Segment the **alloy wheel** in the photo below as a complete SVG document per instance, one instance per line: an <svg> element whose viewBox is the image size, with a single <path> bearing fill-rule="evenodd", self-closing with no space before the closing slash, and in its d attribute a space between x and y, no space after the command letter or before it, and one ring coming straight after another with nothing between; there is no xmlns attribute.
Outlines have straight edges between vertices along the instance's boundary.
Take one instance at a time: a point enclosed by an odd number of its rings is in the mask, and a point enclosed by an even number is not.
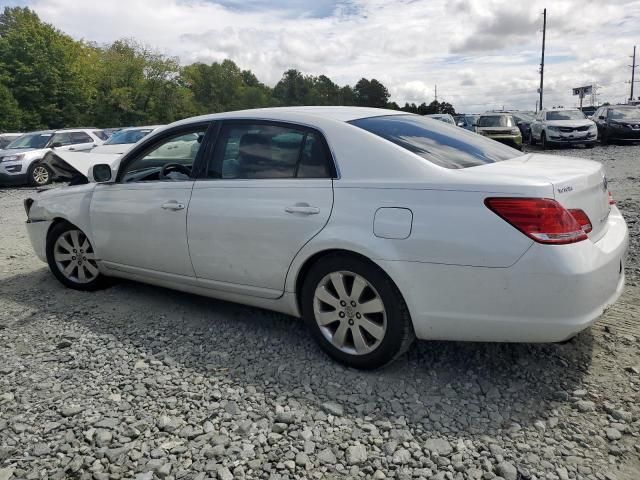
<svg viewBox="0 0 640 480"><path fill-rule="evenodd" d="M64 277L73 282L78 283L88 283L98 278L99 272L94 251L88 239L84 233L79 230L66 230L59 236L54 245L53 252L53 256L57 267Z"/></svg>
<svg viewBox="0 0 640 480"><path fill-rule="evenodd" d="M49 181L49 172L47 168L41 165L37 165L32 172L32 179L36 185L46 185Z"/></svg>
<svg viewBox="0 0 640 480"><path fill-rule="evenodd" d="M355 273L346 271L338 271L326 275L319 283L314 293L313 306L315 319L324 337L339 350L350 355L363 355L374 351L384 339L387 326L387 316L385 307L381 297L374 287L363 277Z"/></svg>

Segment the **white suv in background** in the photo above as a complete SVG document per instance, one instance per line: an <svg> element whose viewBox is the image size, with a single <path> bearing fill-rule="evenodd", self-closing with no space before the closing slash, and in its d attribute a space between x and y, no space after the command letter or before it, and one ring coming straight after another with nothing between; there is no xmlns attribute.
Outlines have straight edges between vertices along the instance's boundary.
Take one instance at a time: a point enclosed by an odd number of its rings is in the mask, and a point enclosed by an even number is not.
<svg viewBox="0 0 640 480"><path fill-rule="evenodd" d="M17 138L0 152L0 185L11 184L11 185L30 184L36 186L46 185L52 181L52 173L48 167L40 162L50 150L75 151L87 151L102 143L108 138L101 130L89 128L80 128L78 129L50 130L27 133Z"/></svg>
<svg viewBox="0 0 640 480"><path fill-rule="evenodd" d="M590 148L594 146L597 140L597 126L593 121L586 118L582 111L575 109L560 110L541 110L537 115L530 128L529 143L533 145L539 141L543 149L558 145L569 145L580 144Z"/></svg>

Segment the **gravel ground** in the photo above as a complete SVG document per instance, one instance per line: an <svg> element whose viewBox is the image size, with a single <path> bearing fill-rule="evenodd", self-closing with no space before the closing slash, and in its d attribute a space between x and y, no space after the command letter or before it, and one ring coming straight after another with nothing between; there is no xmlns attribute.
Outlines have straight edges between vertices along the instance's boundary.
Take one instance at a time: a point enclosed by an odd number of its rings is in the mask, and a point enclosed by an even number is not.
<svg viewBox="0 0 640 480"><path fill-rule="evenodd" d="M564 150L558 153L592 158L605 163L614 194L629 223L633 235L627 266L629 283L626 293L599 323L567 344L534 345L444 342L418 342L407 355L385 369L369 373L343 368L323 355L297 320L260 310L128 282L92 294L63 289L32 253L24 228L22 202L31 189L0 189L0 480L12 478L176 479L291 478L381 478L456 480L578 479L633 480L640 478L640 296L639 280L640 146L613 146L588 150Z"/></svg>

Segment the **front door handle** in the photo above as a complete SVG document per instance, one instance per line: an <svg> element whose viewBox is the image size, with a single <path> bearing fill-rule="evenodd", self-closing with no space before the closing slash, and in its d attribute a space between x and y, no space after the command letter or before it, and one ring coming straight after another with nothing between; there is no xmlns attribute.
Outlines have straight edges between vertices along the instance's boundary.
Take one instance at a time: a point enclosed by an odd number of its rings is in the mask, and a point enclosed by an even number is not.
<svg viewBox="0 0 640 480"><path fill-rule="evenodd" d="M175 201L170 201L162 204L161 207L162 208L166 210L171 210L175 211L184 209L185 205L181 203L179 203Z"/></svg>
<svg viewBox="0 0 640 480"><path fill-rule="evenodd" d="M317 214L321 211L319 208L311 206L305 203L299 203L292 206L285 207L285 212L295 214L301 214L308 215Z"/></svg>

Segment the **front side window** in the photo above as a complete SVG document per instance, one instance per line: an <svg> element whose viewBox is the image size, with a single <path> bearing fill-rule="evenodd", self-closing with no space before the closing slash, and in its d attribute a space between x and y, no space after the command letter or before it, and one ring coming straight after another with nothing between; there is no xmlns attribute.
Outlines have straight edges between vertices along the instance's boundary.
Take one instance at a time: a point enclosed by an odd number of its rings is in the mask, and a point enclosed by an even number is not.
<svg viewBox="0 0 640 480"><path fill-rule="evenodd" d="M207 174L207 178L238 179L330 178L329 155L323 140L318 133L301 128L262 123L244 123L240 124L226 124L221 128Z"/></svg>
<svg viewBox="0 0 640 480"><path fill-rule="evenodd" d="M120 181L124 183L147 181L168 181L189 180L194 163L206 131L203 127L191 132L177 134L163 139L151 146L131 161L125 164L123 170L119 174Z"/></svg>
<svg viewBox="0 0 640 480"><path fill-rule="evenodd" d="M93 132L99 139L104 141L108 139L110 137L102 130L94 130Z"/></svg>
<svg viewBox="0 0 640 480"><path fill-rule="evenodd" d="M582 112L578 110L568 110L564 111L548 111L546 115L546 120L582 120L586 118Z"/></svg>
<svg viewBox="0 0 640 480"><path fill-rule="evenodd" d="M70 135L72 145L73 144L93 143L93 140L89 135L84 132L71 132Z"/></svg>
<svg viewBox="0 0 640 480"><path fill-rule="evenodd" d="M428 161L444 168L455 169L471 167L505 160L521 156L521 152L490 139L481 136L464 129L452 129L444 124L429 121L418 115L388 115L354 120L349 123L368 131L404 148Z"/></svg>

